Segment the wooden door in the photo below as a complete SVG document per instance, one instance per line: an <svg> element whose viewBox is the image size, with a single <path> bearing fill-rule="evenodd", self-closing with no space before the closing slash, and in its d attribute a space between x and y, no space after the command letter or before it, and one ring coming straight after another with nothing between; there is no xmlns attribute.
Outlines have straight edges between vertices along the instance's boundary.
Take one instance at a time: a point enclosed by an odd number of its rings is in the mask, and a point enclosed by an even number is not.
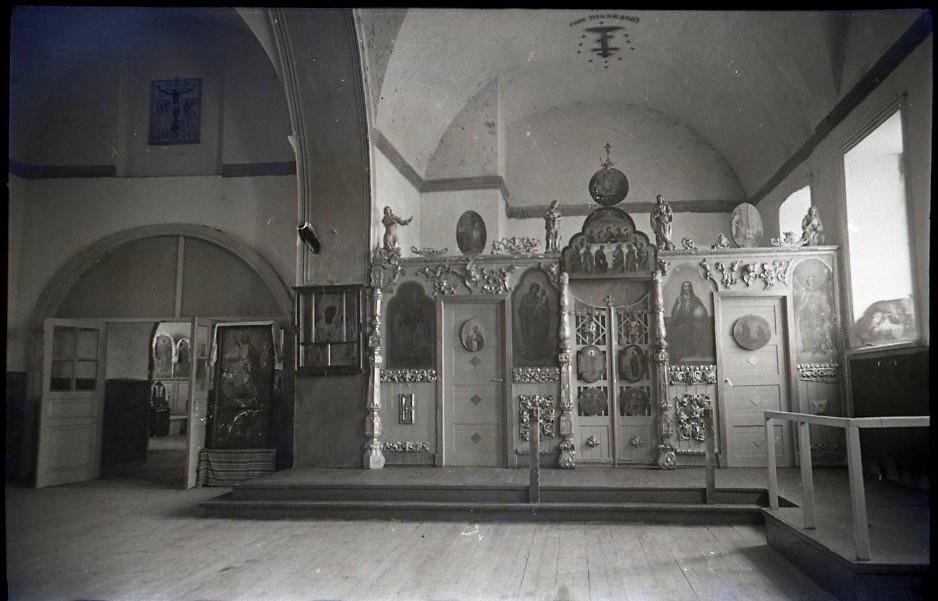
<svg viewBox="0 0 938 601"><path fill-rule="evenodd" d="M718 369L721 376L720 391L722 420L724 425L727 467L763 467L767 462L764 410L790 411L790 380L788 353L788 336L783 297L718 297ZM793 460L790 426L787 422L776 426L775 441L779 465L791 467ZM751 350L745 346L755 346L767 338L765 344ZM768 331L761 331L766 322Z"/></svg>
<svg viewBox="0 0 938 601"><path fill-rule="evenodd" d="M626 464L655 464L657 456L655 430L653 373L651 355L650 318L651 314L650 295L646 296L626 306L615 307L611 313L614 318L613 327L611 362L610 368L615 378L616 402L615 415L617 448L616 453L616 462Z"/></svg>
<svg viewBox="0 0 938 601"><path fill-rule="evenodd" d="M105 325L103 321L84 320L48 319L44 322L42 350L42 380L36 476L36 488L95 479L99 477L105 381Z"/></svg>
<svg viewBox="0 0 938 601"><path fill-rule="evenodd" d="M500 302L456 302L444 303L444 343L445 360L443 389L444 401L444 464L454 466L504 466L504 417L505 371L503 307Z"/></svg>
<svg viewBox="0 0 938 601"><path fill-rule="evenodd" d="M187 426L187 456L185 485L186 489L196 487L199 455L205 445L208 407L208 395L211 387L209 359L213 340L213 323L208 320L196 317L192 321L192 361L193 367L191 371Z"/></svg>

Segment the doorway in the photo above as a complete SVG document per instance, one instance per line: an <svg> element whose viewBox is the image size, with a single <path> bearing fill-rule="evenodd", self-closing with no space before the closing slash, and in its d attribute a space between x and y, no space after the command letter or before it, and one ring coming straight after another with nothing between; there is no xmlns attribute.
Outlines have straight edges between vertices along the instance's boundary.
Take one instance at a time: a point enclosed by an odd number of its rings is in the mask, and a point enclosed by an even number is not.
<svg viewBox="0 0 938 601"><path fill-rule="evenodd" d="M764 410L789 411L791 389L788 349L790 349L785 296L738 296L725 294L715 295L718 371L721 375L720 391L723 437L725 444L725 467L765 467L767 461ZM793 466L792 436L789 421L777 425L774 438L779 466Z"/></svg>
<svg viewBox="0 0 938 601"><path fill-rule="evenodd" d="M641 297L631 302L622 302L609 295L605 305L594 305L574 295L573 301L574 334L577 382L575 388L580 445L578 449L579 462L586 463L640 465L653 464L656 459L656 448L654 444L653 377L650 360L650 294L646 291Z"/></svg>
<svg viewBox="0 0 938 601"><path fill-rule="evenodd" d="M443 385L444 465L500 467L505 465L505 378L504 301L454 300L443 303L444 327L443 337L444 355Z"/></svg>

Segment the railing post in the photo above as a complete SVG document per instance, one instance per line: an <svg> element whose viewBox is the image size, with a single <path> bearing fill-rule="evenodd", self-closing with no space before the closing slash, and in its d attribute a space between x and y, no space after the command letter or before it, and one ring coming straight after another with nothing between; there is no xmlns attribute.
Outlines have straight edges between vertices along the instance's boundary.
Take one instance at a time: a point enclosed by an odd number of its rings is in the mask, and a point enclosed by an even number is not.
<svg viewBox="0 0 938 601"><path fill-rule="evenodd" d="M803 520L805 529L812 529L816 528L815 502L812 461L810 444L810 424L802 421L798 426L799 451L802 489Z"/></svg>
<svg viewBox="0 0 938 601"><path fill-rule="evenodd" d="M774 432L774 420L771 418L766 418L765 430L766 434L767 465L768 477L768 492L770 509L776 510L779 509L778 494L778 489Z"/></svg>
<svg viewBox="0 0 938 601"><path fill-rule="evenodd" d="M850 425L846 429L848 472L856 551L856 557L860 560L870 560L870 547L866 503L862 469L861 452L858 426Z"/></svg>
<svg viewBox="0 0 938 601"><path fill-rule="evenodd" d="M705 502L712 505L715 501L715 469L714 465L715 447L715 442L713 412L712 407L708 406L704 410L704 416L706 431L705 454L705 471L706 481Z"/></svg>
<svg viewBox="0 0 938 601"><path fill-rule="evenodd" d="M535 398L530 410L529 433L529 464L530 468L529 485L529 503L539 503L540 497L539 481L540 463L540 422L539 418L540 406L538 397Z"/></svg>

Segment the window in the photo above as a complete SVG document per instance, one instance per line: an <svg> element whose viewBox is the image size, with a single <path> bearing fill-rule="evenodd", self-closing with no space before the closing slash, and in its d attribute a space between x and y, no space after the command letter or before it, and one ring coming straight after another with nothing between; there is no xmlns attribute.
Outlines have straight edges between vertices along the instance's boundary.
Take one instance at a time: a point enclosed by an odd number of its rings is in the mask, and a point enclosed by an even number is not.
<svg viewBox="0 0 938 601"><path fill-rule="evenodd" d="M806 185L790 195L783 201L779 207L779 236L783 237L785 232L792 232L797 240L801 235L802 229L801 225L803 219L811 205L811 193L810 186Z"/></svg>
<svg viewBox="0 0 938 601"><path fill-rule="evenodd" d="M912 265L903 163L903 146L901 112L896 111L844 154L844 160L849 274L853 325L852 347L864 347L911 341L918 337L913 298Z"/></svg>
<svg viewBox="0 0 938 601"><path fill-rule="evenodd" d="M99 333L97 330L65 327L55 327L53 331L53 344L50 386L50 391L94 391L97 385Z"/></svg>

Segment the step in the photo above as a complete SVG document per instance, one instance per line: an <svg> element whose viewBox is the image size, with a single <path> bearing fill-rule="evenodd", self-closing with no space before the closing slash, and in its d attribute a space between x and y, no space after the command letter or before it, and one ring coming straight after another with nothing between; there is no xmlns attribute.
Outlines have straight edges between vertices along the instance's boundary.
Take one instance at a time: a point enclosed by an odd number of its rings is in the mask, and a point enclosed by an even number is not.
<svg viewBox="0 0 938 601"><path fill-rule="evenodd" d="M232 487L232 499L248 501L380 501L453 503L460 502L483 503L526 503L528 498L528 487L520 485L483 486L473 485L415 485L411 486L310 484L306 485L267 485L257 483ZM541 488L541 501L548 503L610 503L703 504L705 500L705 488L660 488L582 487L546 486ZM714 500L719 503L732 504L754 504L766 506L768 502L766 489L717 489Z"/></svg>
<svg viewBox="0 0 938 601"><path fill-rule="evenodd" d="M576 521L669 523L698 524L763 523L762 508L759 504L639 503L575 503L447 502L265 500L236 500L228 493L217 498L198 505L204 516L216 517L266 519L352 519L468 521Z"/></svg>

